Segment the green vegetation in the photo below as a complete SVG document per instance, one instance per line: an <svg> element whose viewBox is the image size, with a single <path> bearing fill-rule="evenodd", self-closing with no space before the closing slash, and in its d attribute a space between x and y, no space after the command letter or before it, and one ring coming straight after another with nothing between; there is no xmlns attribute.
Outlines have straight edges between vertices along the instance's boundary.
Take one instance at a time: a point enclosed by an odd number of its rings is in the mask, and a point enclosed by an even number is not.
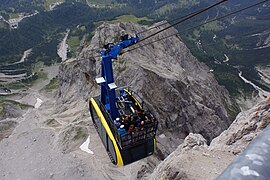
<svg viewBox="0 0 270 180"><path fill-rule="evenodd" d="M74 140L82 139L87 137L87 135L83 128L84 127L76 126L75 130L76 132L76 134L73 139Z"/></svg>
<svg viewBox="0 0 270 180"><path fill-rule="evenodd" d="M112 0L87 0L87 3L102 5L108 5L112 3Z"/></svg>
<svg viewBox="0 0 270 180"><path fill-rule="evenodd" d="M52 91L57 89L59 84L58 83L58 77L54 77L50 82L49 84L45 86L44 90L48 92Z"/></svg>
<svg viewBox="0 0 270 180"><path fill-rule="evenodd" d="M12 100L4 99L0 99L0 107L4 107L2 106L6 103L9 103L20 108L20 109L24 109L33 108L33 106L26 104L20 103L16 101Z"/></svg>
<svg viewBox="0 0 270 180"><path fill-rule="evenodd" d="M5 122L0 122L0 136L2 132L3 134L3 131L9 130L12 126L13 127L18 124L17 122L13 121L3 121ZM1 136L0 139L1 141Z"/></svg>
<svg viewBox="0 0 270 180"><path fill-rule="evenodd" d="M233 102L233 105L228 108L226 108L226 110L228 114L229 119L232 121L234 121L236 116L238 115L241 110L239 108L238 104L235 102Z"/></svg>
<svg viewBox="0 0 270 180"><path fill-rule="evenodd" d="M200 30L196 29L193 31L193 36L194 34L196 40L197 39L200 37Z"/></svg>
<svg viewBox="0 0 270 180"><path fill-rule="evenodd" d="M24 109L33 108L33 106L26 104L20 103L16 101L2 98L0 100L0 118L6 114L7 112L5 108L5 106L9 104L18 108L19 109Z"/></svg>
<svg viewBox="0 0 270 180"><path fill-rule="evenodd" d="M18 123L14 121L2 121L4 122L0 122L0 141L6 137L8 137L12 132L15 128Z"/></svg>
<svg viewBox="0 0 270 180"><path fill-rule="evenodd" d="M15 30L12 30L0 28L0 52L0 62L11 63L19 61L22 56L22 52L28 49L32 48L32 51L24 65L28 67L38 61L42 61L46 66L56 62L60 62L60 59L57 54L57 47L63 37L63 33L67 29L71 29L71 31L76 31L76 35L71 33L70 44L73 52L79 43L78 36L80 40L86 34L91 34L95 27L93 24L94 21L107 20L113 19L115 17L123 14L124 9L109 9L105 11L100 9L90 8L86 4L78 3L64 3L53 11L43 12L24 20L19 24L19 28ZM77 28L78 23L81 28Z"/></svg>
<svg viewBox="0 0 270 180"><path fill-rule="evenodd" d="M79 29L84 32L87 30L87 27L83 25L83 27L82 25Z"/></svg>
<svg viewBox="0 0 270 180"><path fill-rule="evenodd" d="M46 80L48 77L47 73L45 72L41 69L41 70L37 72L38 79Z"/></svg>
<svg viewBox="0 0 270 180"><path fill-rule="evenodd" d="M114 1L116 0L86 0L87 4L91 7L102 8L120 8L124 6L126 5L122 3L118 3Z"/></svg>
<svg viewBox="0 0 270 180"><path fill-rule="evenodd" d="M83 139L87 137L87 129L85 127L77 126L70 126L72 127L68 127L70 128L64 132L64 139L63 139L65 142L69 140L75 141L81 139Z"/></svg>
<svg viewBox="0 0 270 180"><path fill-rule="evenodd" d="M243 76L267 91L268 87L264 86L259 80L258 74L254 68L257 64L265 65L269 64L269 50L265 49L255 49L258 42L262 39L266 39L266 37L250 36L250 35L262 32L266 29L265 24L270 23L268 19L262 14L255 16L258 18L246 19L246 15L236 16L234 23L232 23L232 17L221 21L218 21L207 24L192 31L182 33L181 36L194 55L201 61L205 62L214 71L216 78L220 84L225 86L233 96L238 96L244 94L249 97L254 90L251 86L243 82L238 75L239 71L243 71ZM204 22L205 18L194 20L194 25ZM222 62L225 60L224 53L229 57L229 62ZM186 25L182 25L177 28L182 30ZM200 39L201 44L198 49L197 43Z"/></svg>
<svg viewBox="0 0 270 180"><path fill-rule="evenodd" d="M31 66L39 61L44 62L45 66L61 61L57 54L57 46L62 40L66 29L70 29L69 37L67 42L70 48L69 57L74 57L82 39L85 45L89 44L91 38L94 30L99 24L106 21L117 22L130 22L142 24L151 24L157 21L164 20L170 21L196 11L213 3L213 1L183 0L164 0L154 1L142 0L140 4L138 1L114 0L59 0L65 2L53 11L44 11L52 3L58 2L58 0L38 0L32 1L28 0L20 1L11 0L0 3L0 15L7 19L11 16L14 17L23 12L29 13L38 10L39 14L24 20L19 24L19 28L15 30L10 30L6 23L0 22L0 61L2 65L19 61L24 51L28 49L32 48L32 52L22 67L14 66L6 66L10 69L25 69L29 76L32 72ZM181 37L197 58L208 65L215 73L217 80L229 90L231 94L235 96L244 90L248 94L253 90L238 77L238 72L240 69L247 78L265 89L267 87L260 84L259 78L254 67L257 65L265 65L269 64L269 48L261 49L254 49L260 40L267 39L263 36L249 36L252 34L260 33L268 29L267 25L270 24L269 15L267 7L261 6L261 10L259 13L255 8L225 19L207 24L201 27L181 33ZM251 1L242 1L236 5L235 3L222 5L176 26L179 31L182 31L188 27L195 26L213 18L219 14L220 16L245 6L250 5ZM32 79L25 82L27 84L38 78L45 78L45 76L37 73ZM230 62L223 62L225 53L230 58ZM200 46L197 45L198 41L202 42Z"/></svg>
<svg viewBox="0 0 270 180"><path fill-rule="evenodd" d="M243 82L237 75L233 74L231 74L233 73L229 71L227 72L219 72L215 73L215 77L218 79L220 84L225 86L225 88L226 86L231 95L235 95L235 96L239 94L239 89L240 91L242 84L243 86Z"/></svg>
<svg viewBox="0 0 270 180"><path fill-rule="evenodd" d="M3 28L7 29L8 28L8 24L4 22L0 21L0 29L2 28L5 29Z"/></svg>
<svg viewBox="0 0 270 180"><path fill-rule="evenodd" d="M19 13L10 13L9 15L9 19L19 18L17 17L19 17Z"/></svg>
<svg viewBox="0 0 270 180"><path fill-rule="evenodd" d="M196 0L178 0L177 2L171 3L166 4L160 8L159 8L152 14L159 16L167 16L165 15L172 14L176 9L176 11L180 9L190 8L190 7L200 4L200 1Z"/></svg>
<svg viewBox="0 0 270 180"><path fill-rule="evenodd" d="M53 119L49 119L45 121L45 124L48 126L53 127L57 127L61 125L57 120Z"/></svg>
<svg viewBox="0 0 270 180"><path fill-rule="evenodd" d="M39 77L38 78L38 73L34 73L33 75L29 75L28 78L29 79L25 79L18 82L13 82L5 85L7 88L12 89L27 89L33 85Z"/></svg>
<svg viewBox="0 0 270 180"><path fill-rule="evenodd" d="M192 7L201 3L200 2L199 0L183 0L185 1L181 0L178 0L178 5L181 9L182 8Z"/></svg>
<svg viewBox="0 0 270 180"><path fill-rule="evenodd" d="M28 89L30 87L39 80L45 80L49 77L47 77L47 73L45 73L42 69L38 71L33 74L30 78L23 80L19 82L16 82L10 83L6 85L5 86L10 89Z"/></svg>
<svg viewBox="0 0 270 180"><path fill-rule="evenodd" d="M69 36L67 40L67 43L69 47L70 52L71 50L72 57L76 57L77 48L78 48L80 44L80 40L79 36Z"/></svg>
<svg viewBox="0 0 270 180"><path fill-rule="evenodd" d="M24 89L28 88L24 86L24 84L16 82L12 83L10 83L6 85L7 88L17 90L17 89L21 89L26 88Z"/></svg>
<svg viewBox="0 0 270 180"><path fill-rule="evenodd" d="M168 4L155 11L155 14L160 15L158 16L165 15L171 13L172 10L176 8L176 4Z"/></svg>
<svg viewBox="0 0 270 180"><path fill-rule="evenodd" d="M123 16L116 17L116 19L111 21L112 23L123 22L139 23L143 21L152 22L153 20L146 17L143 17L139 18L133 15L121 15Z"/></svg>
<svg viewBox="0 0 270 180"><path fill-rule="evenodd" d="M3 107L3 103L2 104L0 103L0 117L5 114L4 107ZM0 101L1 102L1 101Z"/></svg>
<svg viewBox="0 0 270 180"><path fill-rule="evenodd" d="M206 4L208 4L203 1L193 0L179 0L172 3L167 3L162 6L158 9L151 13L150 17L158 17L159 20L165 20L163 19L170 21L170 20L185 16L186 15L197 10L198 10ZM193 19L193 20L194 21L196 18Z"/></svg>
<svg viewBox="0 0 270 180"><path fill-rule="evenodd" d="M209 23L205 25L201 28L201 32L202 30L207 31L220 31L224 29L224 27L219 23L221 22L215 21L210 23Z"/></svg>

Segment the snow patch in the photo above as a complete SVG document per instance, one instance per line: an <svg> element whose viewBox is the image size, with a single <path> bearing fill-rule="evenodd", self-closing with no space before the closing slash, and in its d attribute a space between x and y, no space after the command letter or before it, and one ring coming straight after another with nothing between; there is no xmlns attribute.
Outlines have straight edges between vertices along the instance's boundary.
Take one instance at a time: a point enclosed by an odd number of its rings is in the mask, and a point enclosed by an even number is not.
<svg viewBox="0 0 270 180"><path fill-rule="evenodd" d="M87 139L80 147L81 150L86 152L90 154L94 154L93 151L91 151L88 147L90 143L90 137L89 135Z"/></svg>
<svg viewBox="0 0 270 180"><path fill-rule="evenodd" d="M39 98L38 99L37 97L36 102L34 106L36 109L40 107L43 101Z"/></svg>

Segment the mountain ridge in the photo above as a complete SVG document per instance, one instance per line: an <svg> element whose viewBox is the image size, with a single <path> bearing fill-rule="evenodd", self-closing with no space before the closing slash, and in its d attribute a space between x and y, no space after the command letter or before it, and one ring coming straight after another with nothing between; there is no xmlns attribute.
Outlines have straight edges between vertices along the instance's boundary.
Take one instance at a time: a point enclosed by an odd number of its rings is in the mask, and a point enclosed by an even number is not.
<svg viewBox="0 0 270 180"><path fill-rule="evenodd" d="M160 123L157 135L157 152L152 156L123 167L117 167L112 165L94 126L89 117L88 102L90 97L99 95L100 91L95 81L95 77L99 77L100 69L99 47L118 39L121 31L131 34L144 30L148 27L130 23L121 23L113 24L105 23L98 27L89 45L84 47L78 57L65 61L60 64L57 81L50 66L41 70L48 72L49 79L37 83L23 91L18 90L19 94L8 94L10 98L33 105L27 112L15 118L0 120L0 124L7 128L5 123L10 121L10 129L0 143L0 173L4 179L15 179L25 177L29 179L88 179L94 178L117 179L182 178L209 179L218 175L239 151L234 147L240 144L242 148L269 123L269 100L249 111L243 113L241 117L248 117L247 122L233 123L237 128L230 128L218 137L223 130L227 129L239 110L230 98L227 90L219 85L215 79L210 68L197 60L183 42L180 36L174 36L122 55L113 63L117 86L129 86L144 98L145 103L158 119ZM94 154L87 154L78 147L88 139L88 147ZM173 28L158 35L155 40L178 31ZM220 138L216 144L207 145L215 137ZM227 147L226 142L230 142L231 146ZM220 151L219 146L225 148ZM156 32L157 28L150 31ZM59 90L55 89L59 84ZM46 86L50 91L46 92ZM205 138L201 135L196 133L204 134ZM142 38L149 34L146 33Z"/></svg>
<svg viewBox="0 0 270 180"><path fill-rule="evenodd" d="M53 11L44 11L44 9L34 9L29 6L25 6L33 11L38 10L40 13L19 23L19 27L15 30L10 30L8 26L0 22L0 36L4 37L0 42L0 55L1 62L9 62L11 63L19 61L23 55L23 52L31 48L32 52L23 64L10 66L1 65L0 71L5 74L6 70L14 69L23 66L28 76L35 72L29 67L42 60L47 66L61 61L57 54L57 47L66 30L70 28L71 32L67 42L70 48L67 56L75 58L77 49L81 49L81 44L89 44L91 38L96 27L105 20L113 21L118 17L129 14L136 15L138 19L147 17L149 21L141 21L140 23L147 24L166 19L169 21L203 8L217 1L202 1L196 0L193 5L184 1L171 0L157 1L101 1L97 3L107 4L102 8L93 7L89 7L85 1L76 2L69 0L56 7ZM253 34L268 32L269 28L265 25L269 23L268 17L269 11L269 2L259 6L219 21L205 25L201 27L181 33L182 39L196 57L202 62L206 63L213 71L218 82L223 85L228 89L229 93L237 98L250 98L255 91L253 87L243 82L238 75L238 70L242 71L244 76L265 90L270 90L264 84L260 78L259 73L254 67L268 65L269 59L268 46L261 48L269 35L251 36ZM241 3L232 1L227 2L222 5L184 23L175 27L180 31L195 24L199 24L208 20L247 6L254 2L249 0ZM0 10L0 14L6 19L10 17L16 17L21 11L16 8L4 10ZM166 8L166 4L175 4L174 9ZM164 14L155 12L165 7L166 10ZM126 5L111 7L107 5L110 4L113 6L118 3ZM39 4L45 3L42 1L34 1ZM13 71L14 76L20 72ZM127 19L134 20L130 15ZM29 1L20 1L23 3Z"/></svg>
<svg viewBox="0 0 270 180"><path fill-rule="evenodd" d="M149 46L122 55L114 63L115 79L117 86L129 86L142 97L144 97L144 102L159 121L159 127L163 128L173 133L173 137L177 138L178 133L188 134L190 132L202 133L209 141L220 133L229 126L233 119L233 114L228 115L227 108L236 114L238 110L230 99L227 91L218 85L208 67L202 63L200 63L192 56L187 48L179 38L175 36ZM60 68L59 77L60 90L59 88L59 100L66 102L79 97L86 99L90 96L98 95L99 91L94 79L99 76L99 58L96 58L96 47L98 47L100 42L106 43L111 42L118 37L120 32L124 31L128 33L145 30L139 26L130 23L106 24L106 23L97 28L96 34L93 37L92 42L88 47L84 48L79 56L78 61L64 63ZM177 31L173 28L167 32L161 33L157 39ZM171 153L169 149L163 149L165 154ZM151 30L154 32L158 30Z"/></svg>

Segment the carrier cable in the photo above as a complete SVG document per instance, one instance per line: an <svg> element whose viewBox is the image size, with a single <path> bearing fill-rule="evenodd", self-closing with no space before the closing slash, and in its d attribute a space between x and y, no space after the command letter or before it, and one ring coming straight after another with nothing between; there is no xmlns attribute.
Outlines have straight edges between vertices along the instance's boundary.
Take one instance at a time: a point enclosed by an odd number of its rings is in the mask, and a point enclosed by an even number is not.
<svg viewBox="0 0 270 180"><path fill-rule="evenodd" d="M166 22L160 24L149 28L145 30L141 31L135 34L142 34L151 30L162 26L168 24L170 24L178 20L182 19L195 13L199 11L200 10L193 12L186 15L182 16L178 18L176 18L170 21Z"/></svg>
<svg viewBox="0 0 270 180"><path fill-rule="evenodd" d="M218 5L227 1L229 0L222 0L218 2L203 9L199 10L195 12L182 17L180 18L182 19L173 24L159 31L154 33L154 34L148 36L143 39L142 39L137 43L139 43L162 32L181 23L198 15ZM101 56L92 56L92 58L96 58ZM128 47L130 47L134 45L136 44L134 44L130 46ZM124 53L126 53L124 52L122 53L120 53L120 55ZM183 19L181 18L186 17ZM125 51L128 52L130 51Z"/></svg>
<svg viewBox="0 0 270 180"><path fill-rule="evenodd" d="M149 29L144 30L137 33L138 34L142 34L151 30L162 26L168 24L170 24L178 20L180 20L187 17L200 11L200 10L193 12L182 16L174 19L170 21L163 23L160 24L149 28Z"/></svg>
<svg viewBox="0 0 270 180"><path fill-rule="evenodd" d="M197 28L204 25L212 22L218 20L222 19L231 15L236 14L245 10L249 9L258 5L269 1L270 0L266 0L259 2L255 4L251 5L247 7L233 12L220 17L214 19L198 25L193 27L187 28L177 33L164 37L159 39L140 46L136 47L132 49L130 49L121 53L121 55L125 53L130 52L134 50L138 49L145 46L150 45L154 43L165 39L179 34L183 32ZM145 38L138 42L142 42L142 41L151 37L168 29L176 25L176 23L174 24L172 25ZM97 58L101 56L99 55L95 56L92 56L92 58ZM187 17L180 22L177 23L178 24L184 21L185 20L187 20ZM222 1L218 2L219 4L229 0L224 0L226 1ZM85 59L79 59L81 60L76 60L78 61L87 60ZM199 12L205 11L205 9L198 11ZM194 14L192 14L192 17L194 17ZM216 2L215 7L217 4ZM210 6L213 7L214 5ZM189 18L191 18L190 15ZM210 5L208 8L209 9ZM130 45L129 47L131 47Z"/></svg>
<svg viewBox="0 0 270 180"><path fill-rule="evenodd" d="M225 2L229 0L222 0L218 2L205 8L194 13L188 16L183 19L182 19L171 25L165 28L150 35L140 40L139 42L145 41L145 40L150 38L166 30L179 24L196 16L206 11L207 11L212 8L219 5L220 4L224 3Z"/></svg>
<svg viewBox="0 0 270 180"><path fill-rule="evenodd" d="M150 45L154 43L165 39L179 34L185 32L199 27L212 22L215 21L225 18L234 14L236 14L245 10L252 8L256 6L264 3L269 1L270 0L265 0L260 2L259 2L255 4L251 5L247 7L233 12L217 18L211 20L193 27L187 28L179 32L173 34L156 40L140 46L134 48L126 51L121 54L123 54L129 52L130 52L137 49L145 46Z"/></svg>

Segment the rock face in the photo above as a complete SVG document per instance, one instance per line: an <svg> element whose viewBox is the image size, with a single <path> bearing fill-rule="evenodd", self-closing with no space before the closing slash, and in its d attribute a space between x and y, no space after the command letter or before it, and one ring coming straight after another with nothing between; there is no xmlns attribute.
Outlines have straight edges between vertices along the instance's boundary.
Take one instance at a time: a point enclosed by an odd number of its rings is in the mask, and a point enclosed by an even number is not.
<svg viewBox="0 0 270 180"><path fill-rule="evenodd" d="M236 154L241 153L247 146L270 122L270 96L269 98L261 102L251 109L240 113L230 127L213 140L209 146L206 145L206 140L199 134L194 134L190 133L185 139L183 144L182 144L162 162L153 170L153 173L145 174L144 178L147 179L215 179L232 161Z"/></svg>
<svg viewBox="0 0 270 180"><path fill-rule="evenodd" d="M256 105L256 106L251 109L247 111L242 112L238 115L236 119L227 130L226 130L218 137L213 140L210 147L214 149L225 149L231 151L236 154L237 154L243 151L250 142L270 123L270 96L269 98Z"/></svg>
<svg viewBox="0 0 270 180"><path fill-rule="evenodd" d="M13 103L15 102L11 101L8 101L4 102L6 101L2 102L4 103L0 102L0 121L5 119L8 118L17 118L21 116L22 116L23 112L22 108L18 105Z"/></svg>
<svg viewBox="0 0 270 180"><path fill-rule="evenodd" d="M0 121L0 141L4 138L8 138L11 133L12 135L12 132L15 128L17 126L17 122L13 121Z"/></svg>
<svg viewBox="0 0 270 180"><path fill-rule="evenodd" d="M220 150L221 151L210 151L206 143L206 139L205 139L199 134L194 134L190 133L185 139L183 144L182 144L162 162L154 169L153 173L144 177L146 179L152 179L156 180L163 179L181 179L185 180L190 179L213 179L231 162L234 157L235 156L231 153Z"/></svg>
<svg viewBox="0 0 270 180"><path fill-rule="evenodd" d="M147 46L125 53L118 58L118 60L113 62L116 82L117 86L128 86L142 97L147 106L159 121L159 131L163 132L167 131L172 133L172 137L179 137L179 134L187 135L191 132L202 134L209 142L229 126L233 119L228 114L226 110L237 111L233 109L233 105L226 90L218 84L206 65L199 62L190 52L182 41L180 37L175 35ZM91 95L97 95L99 92L99 87L95 84L94 79L99 76L100 57L98 57L97 49L110 42L114 42L119 38L119 34L123 31L128 34L137 33L146 29L143 27L129 23L119 24L104 24L98 27L90 45L83 49L78 59L71 62L64 63L60 68L59 79L60 84L59 97L63 102L68 101L73 98L83 97L86 99ZM173 28L171 28L141 44L150 42L178 32ZM139 35L143 38L155 32L160 29L153 29ZM171 150L165 145L158 146L169 154ZM138 45L128 48L129 49L139 46Z"/></svg>

